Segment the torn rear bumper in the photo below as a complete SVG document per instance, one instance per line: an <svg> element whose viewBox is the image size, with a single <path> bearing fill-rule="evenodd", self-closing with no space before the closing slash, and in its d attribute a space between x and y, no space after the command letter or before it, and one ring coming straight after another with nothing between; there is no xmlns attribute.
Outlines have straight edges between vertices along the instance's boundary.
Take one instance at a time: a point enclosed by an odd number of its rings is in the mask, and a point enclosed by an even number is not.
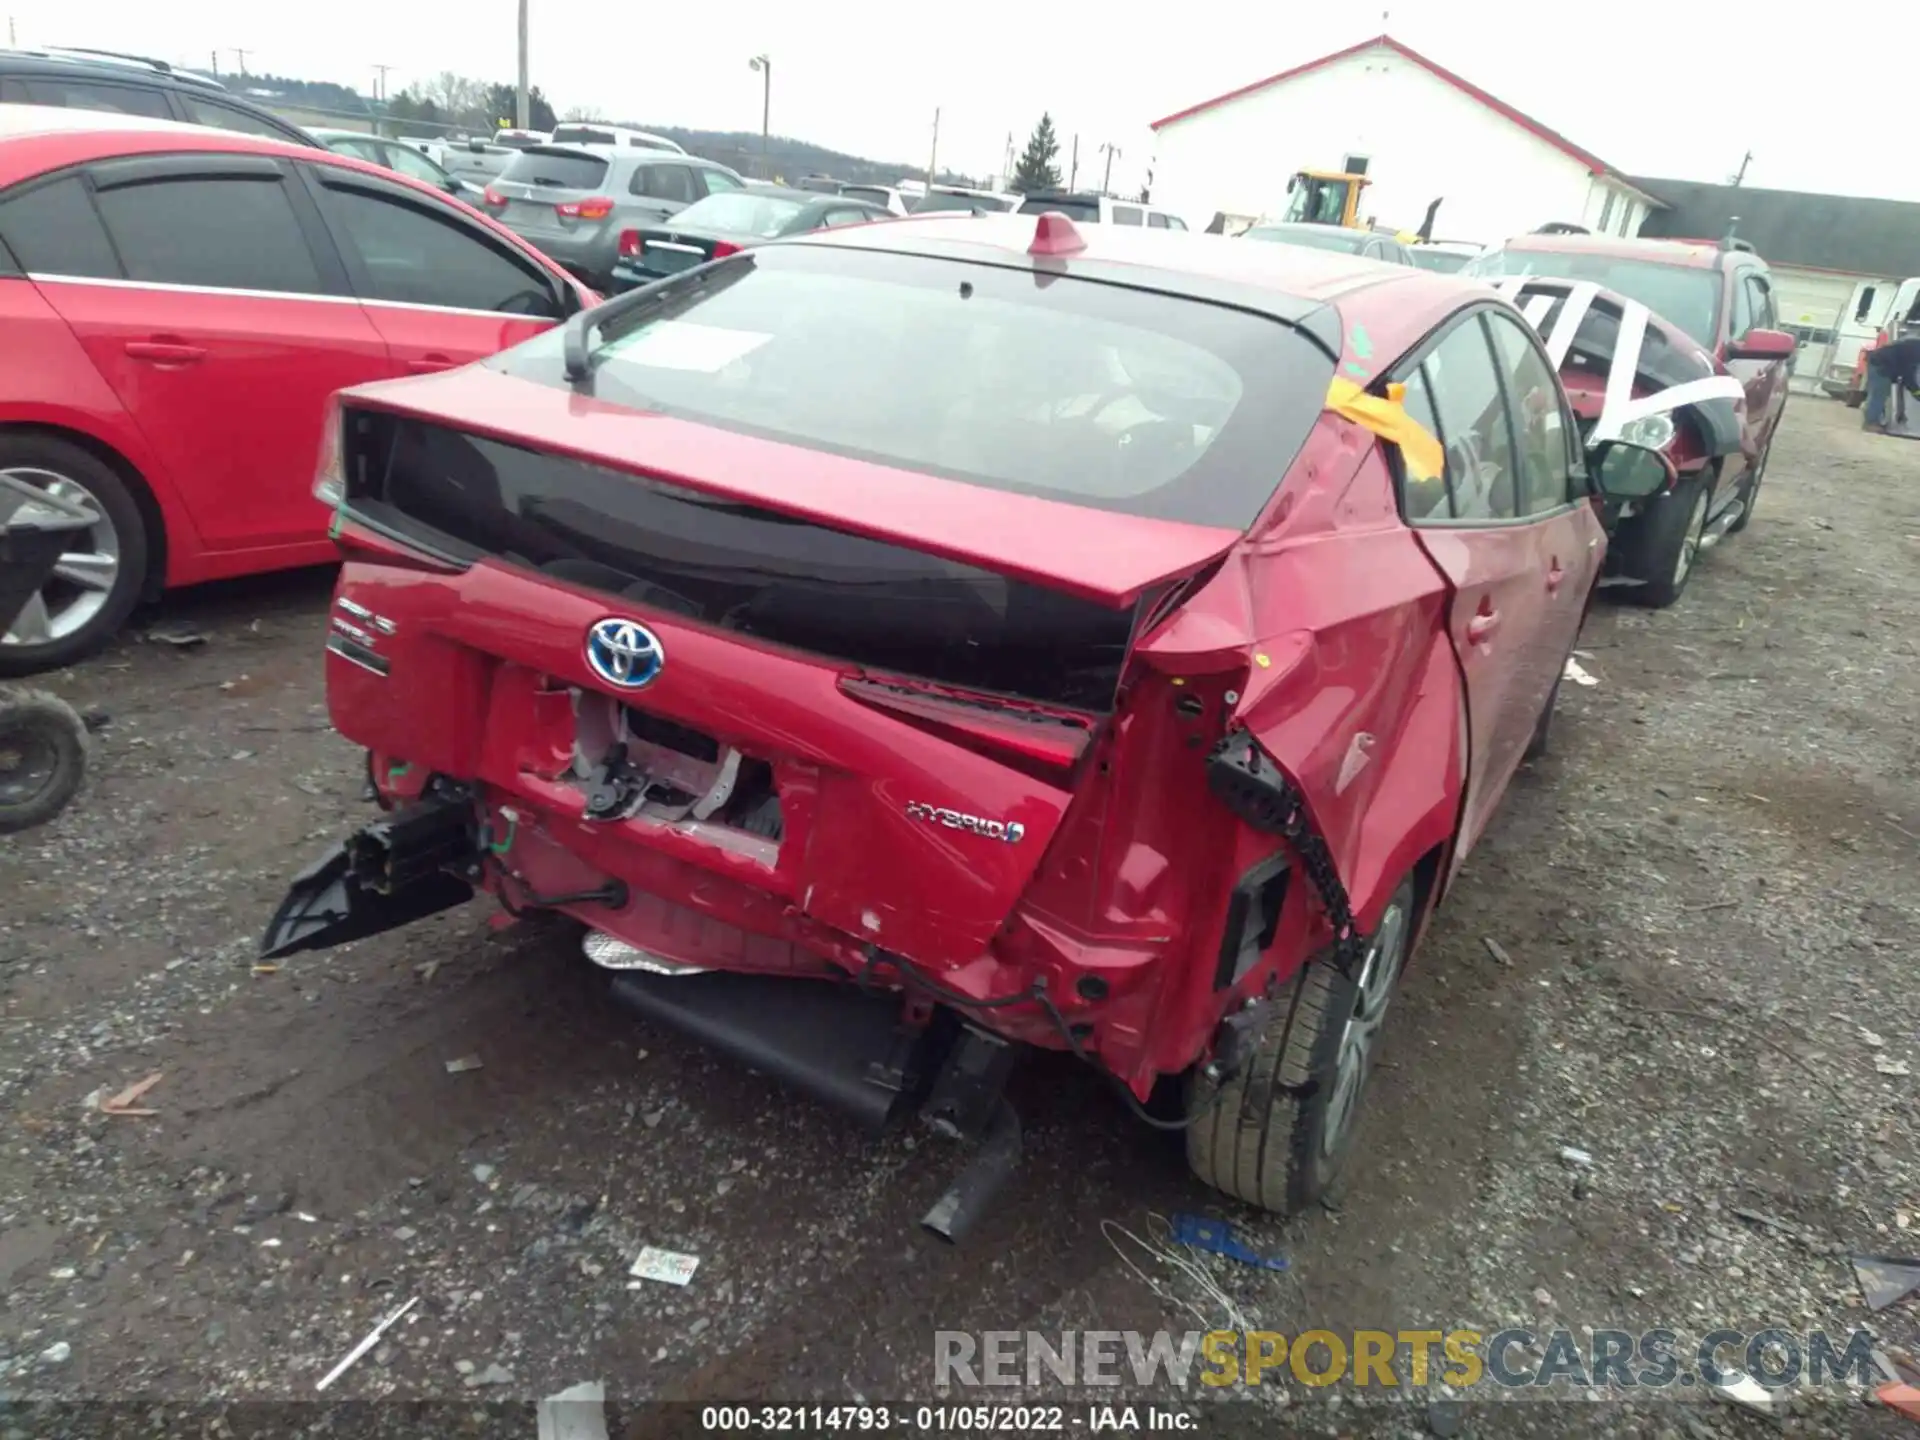
<svg viewBox="0 0 1920 1440"><path fill-rule="evenodd" d="M353 832L343 843L296 876L262 938L261 957L274 958L301 951L330 948L400 927L472 899L479 863L478 832L472 798L461 792L445 791L399 809Z"/></svg>

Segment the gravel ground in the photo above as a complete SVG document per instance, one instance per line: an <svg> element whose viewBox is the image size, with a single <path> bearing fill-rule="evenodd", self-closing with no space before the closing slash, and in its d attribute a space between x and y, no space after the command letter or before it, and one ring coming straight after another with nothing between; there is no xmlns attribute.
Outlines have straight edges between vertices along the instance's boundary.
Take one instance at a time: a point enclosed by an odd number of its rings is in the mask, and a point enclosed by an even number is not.
<svg viewBox="0 0 1920 1440"><path fill-rule="evenodd" d="M598 1378L619 1401L930 1398L934 1329L1176 1328L1227 1323L1220 1297L1167 1270L1158 1295L1119 1259L1102 1221L1145 1234L1151 1213L1222 1209L1186 1176L1178 1144L1130 1123L1089 1073L1049 1058L1016 1077L1029 1153L1016 1189L966 1248L944 1249L915 1226L959 1157L924 1134L868 1142L831 1115L610 1008L561 929L492 926L479 905L345 949L255 970L253 944L290 874L362 817L359 756L327 728L318 655L330 576L320 572L189 593L154 619L206 637L185 648L137 636L47 687L113 712L80 802L53 826L0 844L0 1285L0 1381L12 1397L251 1401L299 1397L385 1312L417 1296L416 1310L335 1387L345 1397L527 1398ZM1245 1239L1292 1262L1283 1275L1217 1262L1215 1280L1250 1323L1284 1331L1542 1326L1847 1332L1860 1325L1920 1353L1920 1304L1866 1315L1845 1255L1920 1253L1920 751L1920 446L1862 435L1852 411L1796 398L1753 526L1711 554L1680 607L1654 614L1602 598L1582 643L1597 687L1565 687L1551 754L1522 775L1407 977L1340 1204L1285 1224L1233 1210ZM1313 1433L1746 1435L1779 1431L1694 1389L1658 1402L1430 1408L1425 1398L1266 1385L1253 1402L1265 1428ZM1787 1433L1920 1433L1841 1390L1795 1401ZM644 1243L701 1257L686 1289L626 1280ZM146 1117L107 1117L88 1103L156 1072Z"/></svg>

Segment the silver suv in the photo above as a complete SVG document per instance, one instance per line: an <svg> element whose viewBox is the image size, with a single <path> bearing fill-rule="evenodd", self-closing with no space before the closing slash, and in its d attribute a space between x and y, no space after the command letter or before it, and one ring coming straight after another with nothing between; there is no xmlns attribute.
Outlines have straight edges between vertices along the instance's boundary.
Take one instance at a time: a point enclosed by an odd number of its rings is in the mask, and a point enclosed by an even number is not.
<svg viewBox="0 0 1920 1440"><path fill-rule="evenodd" d="M610 289L622 231L654 225L707 195L746 188L744 180L731 169L696 157L625 147L543 144L520 150L485 188L481 207L591 286L604 292Z"/></svg>

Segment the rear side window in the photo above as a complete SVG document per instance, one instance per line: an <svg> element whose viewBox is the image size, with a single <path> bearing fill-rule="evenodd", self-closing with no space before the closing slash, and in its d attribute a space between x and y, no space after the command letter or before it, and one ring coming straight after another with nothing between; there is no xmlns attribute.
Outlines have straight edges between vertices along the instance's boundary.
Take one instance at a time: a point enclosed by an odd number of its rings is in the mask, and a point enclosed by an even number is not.
<svg viewBox="0 0 1920 1440"><path fill-rule="evenodd" d="M119 113L161 119L173 119L163 94L155 90L88 80L31 76L27 82L28 95L34 104Z"/></svg>
<svg viewBox="0 0 1920 1440"><path fill-rule="evenodd" d="M644 164L636 168L630 189L633 194L685 204L689 204L696 198L691 170L686 166L674 164Z"/></svg>
<svg viewBox="0 0 1920 1440"><path fill-rule="evenodd" d="M722 171L710 170L701 170L701 175L709 194L741 190L742 186L734 177Z"/></svg>
<svg viewBox="0 0 1920 1440"><path fill-rule="evenodd" d="M1448 519L1451 515L1445 476L1414 477L1403 468L1403 514L1409 522L1431 519ZM1442 432L1423 365L1406 378L1403 404L1410 416L1430 433L1439 438Z"/></svg>
<svg viewBox="0 0 1920 1440"><path fill-rule="evenodd" d="M451 217L443 219L402 201L387 199L361 190L330 187L325 191L329 210L360 259L374 299L416 305L560 318L550 282L509 258Z"/></svg>
<svg viewBox="0 0 1920 1440"><path fill-rule="evenodd" d="M1038 288L1024 272L857 249L773 246L753 251L693 286L671 282L652 300L599 329L592 392L602 402L1003 490L1132 514L1244 529L1258 516L1320 414L1335 362L1302 333L1276 320L1205 303L1068 278ZM529 380L565 389L560 339L539 337L486 363Z"/></svg>
<svg viewBox="0 0 1920 1440"><path fill-rule="evenodd" d="M1118 225L1139 226L1143 224L1142 212L1137 208L1129 206L1115 205L1113 209L1113 223Z"/></svg>
<svg viewBox="0 0 1920 1440"><path fill-rule="evenodd" d="M594 156L536 146L518 151L507 162L499 174L499 179L547 188L575 190L595 190L601 186L607 174L607 161Z"/></svg>
<svg viewBox="0 0 1920 1440"><path fill-rule="evenodd" d="M333 152L385 166L387 162L383 151L378 142L372 139L344 138L335 138L327 141L327 147Z"/></svg>
<svg viewBox="0 0 1920 1440"><path fill-rule="evenodd" d="M1185 223L1180 217L1170 215L1166 217L1169 228L1180 231L1186 231L1188 228Z"/></svg>
<svg viewBox="0 0 1920 1440"><path fill-rule="evenodd" d="M1557 509L1576 497L1571 476L1568 422L1561 405L1559 385L1544 356L1516 322L1501 314L1491 313L1485 317L1493 335L1513 419L1513 429L1519 447L1517 479L1522 513L1532 515Z"/></svg>
<svg viewBox="0 0 1920 1440"><path fill-rule="evenodd" d="M291 138L287 133L267 120L240 108L190 95L182 94L181 98L188 114L194 123L219 128L238 133L285 141Z"/></svg>
<svg viewBox="0 0 1920 1440"><path fill-rule="evenodd" d="M823 228L835 228L843 226L862 224L876 217L863 210L838 209L827 211L820 222Z"/></svg>
<svg viewBox="0 0 1920 1440"><path fill-rule="evenodd" d="M1463 521L1512 519L1517 513L1515 462L1505 405L1491 350L1478 313L1460 321L1423 362L1445 446L1453 519Z"/></svg>
<svg viewBox="0 0 1920 1440"><path fill-rule="evenodd" d="M1168 225L1167 217L1163 214L1150 212L1147 218L1148 227L1166 229Z"/></svg>
<svg viewBox="0 0 1920 1440"><path fill-rule="evenodd" d="M102 190L94 197L130 279L158 283L292 293L324 293L325 288L280 178L208 178L142 182Z"/></svg>
<svg viewBox="0 0 1920 1440"><path fill-rule="evenodd" d="M81 180L74 175L48 183L40 184L0 202L0 238L27 273L96 278L121 278L122 272Z"/></svg>

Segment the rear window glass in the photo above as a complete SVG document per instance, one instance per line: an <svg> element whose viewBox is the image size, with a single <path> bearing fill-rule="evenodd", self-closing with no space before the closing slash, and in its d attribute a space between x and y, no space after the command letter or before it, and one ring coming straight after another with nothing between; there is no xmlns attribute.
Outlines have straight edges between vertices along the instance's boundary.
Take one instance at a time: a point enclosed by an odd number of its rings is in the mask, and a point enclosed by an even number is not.
<svg viewBox="0 0 1920 1440"><path fill-rule="evenodd" d="M499 179L555 189L591 190L599 187L607 174L607 163L603 159L570 151L535 147L520 151L507 161Z"/></svg>
<svg viewBox="0 0 1920 1440"><path fill-rule="evenodd" d="M1273 242L1352 254L1358 254L1367 241L1367 233L1330 227L1307 227L1294 228L1254 226L1245 232L1242 238L1259 241Z"/></svg>
<svg viewBox="0 0 1920 1440"><path fill-rule="evenodd" d="M1101 219L1098 199L1059 196L1053 197L1029 196L1019 205L1019 213L1028 214L1055 212L1066 214L1069 218L1080 221L1097 222Z"/></svg>
<svg viewBox="0 0 1920 1440"><path fill-rule="evenodd" d="M888 191L883 187L847 186L842 189L841 194L846 197L866 201L884 207L889 203Z"/></svg>
<svg viewBox="0 0 1920 1440"><path fill-rule="evenodd" d="M1066 278L1041 288L1023 271L861 250L769 246L692 285L674 285L598 332L593 392L602 402L669 414L788 443L1005 490L1134 514L1243 528L1256 517L1321 411L1334 362L1302 333L1276 320L1191 300ZM561 336L553 331L489 361L494 369L563 388Z"/></svg>
<svg viewBox="0 0 1920 1440"><path fill-rule="evenodd" d="M952 211L965 212L976 210L990 211L999 208L981 197L955 193L935 191L919 199L912 208L917 213Z"/></svg>
<svg viewBox="0 0 1920 1440"><path fill-rule="evenodd" d="M1412 263L1418 268L1438 273L1456 273L1463 269L1472 256L1463 253L1437 250L1424 246L1412 246L1409 251Z"/></svg>
<svg viewBox="0 0 1920 1440"><path fill-rule="evenodd" d="M1504 247L1474 258L1461 273L1477 277L1538 276L1592 282L1641 303L1710 349L1716 340L1721 277L1717 271L1605 254L1554 250L1534 251Z"/></svg>
<svg viewBox="0 0 1920 1440"><path fill-rule="evenodd" d="M553 138L556 143L561 142L614 146L619 142L619 138L614 132L583 125L564 125L554 129Z"/></svg>
<svg viewBox="0 0 1920 1440"><path fill-rule="evenodd" d="M802 210L802 201L744 191L729 191L709 196L691 205L674 217L673 225L748 234L764 238L775 237Z"/></svg>

